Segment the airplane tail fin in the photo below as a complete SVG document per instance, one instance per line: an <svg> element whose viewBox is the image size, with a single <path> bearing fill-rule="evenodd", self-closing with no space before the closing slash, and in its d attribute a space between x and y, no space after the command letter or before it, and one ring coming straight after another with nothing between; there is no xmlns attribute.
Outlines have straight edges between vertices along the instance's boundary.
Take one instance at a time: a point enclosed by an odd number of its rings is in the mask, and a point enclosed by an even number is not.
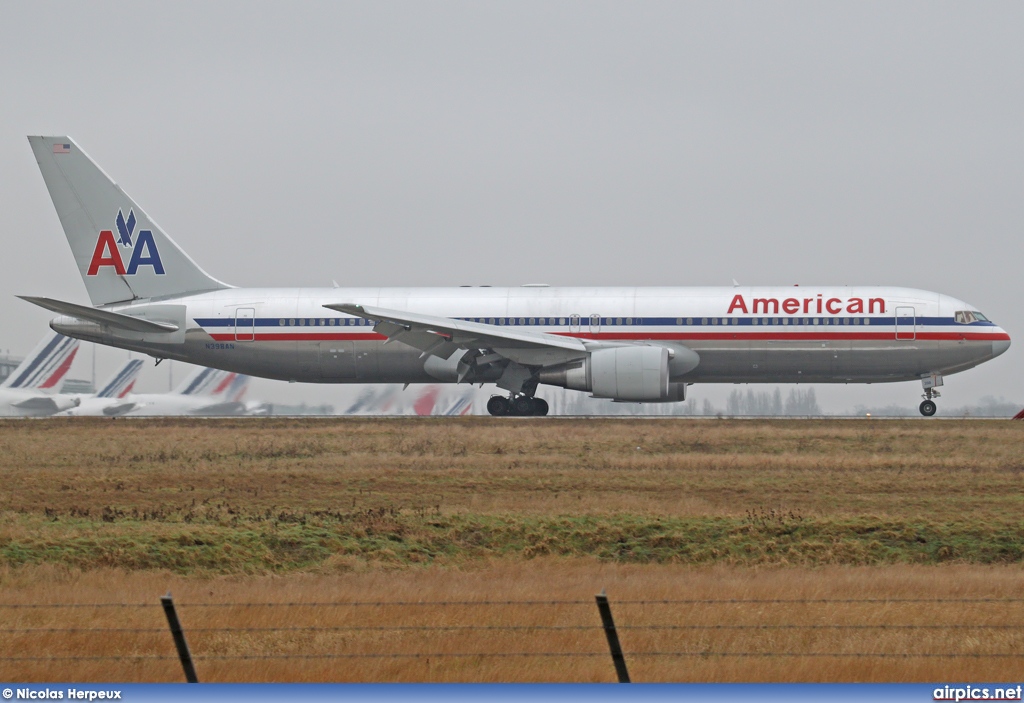
<svg viewBox="0 0 1024 703"><path fill-rule="evenodd" d="M227 401L241 403L247 391L251 377L243 374L231 373L217 388L212 395L221 396Z"/></svg>
<svg viewBox="0 0 1024 703"><path fill-rule="evenodd" d="M95 397L104 398L112 398L116 399L123 398L130 393L143 366L143 361L139 359L130 359L111 377L97 393Z"/></svg>
<svg viewBox="0 0 1024 703"><path fill-rule="evenodd" d="M29 136L29 141L93 305L189 294L230 287L206 273L108 176L67 136Z"/></svg>
<svg viewBox="0 0 1024 703"><path fill-rule="evenodd" d="M414 410L416 415L423 416L427 416L432 415L440 392L440 386L432 385L426 387L414 403Z"/></svg>
<svg viewBox="0 0 1024 703"><path fill-rule="evenodd" d="M56 333L52 333L43 339L4 382L1 387L10 388L48 390L57 393L63 384L64 379L73 362L76 353L79 347L79 341Z"/></svg>
<svg viewBox="0 0 1024 703"><path fill-rule="evenodd" d="M191 396L213 395L224 382L229 372L206 367L202 367L197 369L191 374L175 389L174 393Z"/></svg>

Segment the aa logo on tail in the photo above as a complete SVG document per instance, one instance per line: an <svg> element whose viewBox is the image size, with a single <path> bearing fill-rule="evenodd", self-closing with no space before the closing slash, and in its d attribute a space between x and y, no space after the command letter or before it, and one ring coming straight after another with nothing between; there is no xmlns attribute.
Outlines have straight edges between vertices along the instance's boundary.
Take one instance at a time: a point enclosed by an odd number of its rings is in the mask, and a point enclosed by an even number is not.
<svg viewBox="0 0 1024 703"><path fill-rule="evenodd" d="M139 230L133 243L137 220L131 208L127 220L119 208L115 222L118 234L116 240L113 230L101 230L86 274L94 277L102 267L112 266L117 275L135 275L141 266L151 266L155 274L163 275L165 271L151 230ZM126 254L131 253L126 268L122 251Z"/></svg>

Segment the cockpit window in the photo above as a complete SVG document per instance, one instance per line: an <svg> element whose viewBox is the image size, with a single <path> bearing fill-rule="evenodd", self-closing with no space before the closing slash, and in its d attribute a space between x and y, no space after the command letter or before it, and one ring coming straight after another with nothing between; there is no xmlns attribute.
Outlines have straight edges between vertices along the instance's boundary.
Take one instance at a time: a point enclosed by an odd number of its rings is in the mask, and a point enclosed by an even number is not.
<svg viewBox="0 0 1024 703"><path fill-rule="evenodd" d="M967 324L979 321L988 321L988 318L978 311L958 311L954 313L955 323Z"/></svg>

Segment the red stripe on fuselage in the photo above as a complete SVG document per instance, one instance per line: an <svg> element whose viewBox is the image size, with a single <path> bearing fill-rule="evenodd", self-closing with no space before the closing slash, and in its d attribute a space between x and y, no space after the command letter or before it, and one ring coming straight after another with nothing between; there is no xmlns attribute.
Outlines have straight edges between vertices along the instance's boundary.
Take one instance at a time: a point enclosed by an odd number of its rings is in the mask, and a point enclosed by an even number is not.
<svg viewBox="0 0 1024 703"><path fill-rule="evenodd" d="M297 333L272 333L268 334L255 334L255 341L380 341L387 340L386 336L375 333L363 334L347 334L327 333L323 334ZM210 334L211 338L216 341L238 341L246 343L254 340L238 340L233 333L222 333L220 334Z"/></svg>
<svg viewBox="0 0 1024 703"><path fill-rule="evenodd" d="M917 332L913 339L896 339L893 331L881 332L818 333L812 332L782 333L748 332L734 332L652 333L573 333L555 332L556 335L591 340L624 341L706 341L739 340L774 341L912 341L916 340L937 341L1010 341L1009 334L1002 333ZM312 333L272 333L255 335L255 341L383 341L388 337L375 333L364 334ZM236 339L233 333L210 334L214 341L251 341Z"/></svg>
<svg viewBox="0 0 1024 703"><path fill-rule="evenodd" d="M801 332L785 333L763 332L699 332L684 334L670 333L554 333L556 334L584 339L605 340L634 340L638 341L651 340L681 341L692 340L732 340L737 339L766 341L841 341L846 340L863 341L896 340L895 334L892 330L883 332ZM917 332L913 338L901 338L897 341L929 340L970 341L1009 341L1009 335L1003 333Z"/></svg>

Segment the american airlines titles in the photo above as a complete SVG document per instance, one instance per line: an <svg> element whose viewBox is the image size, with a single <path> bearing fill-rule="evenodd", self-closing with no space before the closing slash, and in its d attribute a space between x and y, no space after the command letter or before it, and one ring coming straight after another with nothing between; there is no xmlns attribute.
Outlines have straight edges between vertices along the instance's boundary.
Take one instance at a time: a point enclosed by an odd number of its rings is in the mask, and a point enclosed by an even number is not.
<svg viewBox="0 0 1024 703"><path fill-rule="evenodd" d="M846 299L834 298L825 298L822 293L813 297L797 298L786 298L781 301L777 298L752 298L749 305L745 295L735 295L730 303L727 314L738 312L749 314L757 314L776 315L781 313L790 314L825 314L836 315L844 312L852 314L875 313L886 313L886 306L884 298L870 298L865 302L864 298L855 297Z"/></svg>

